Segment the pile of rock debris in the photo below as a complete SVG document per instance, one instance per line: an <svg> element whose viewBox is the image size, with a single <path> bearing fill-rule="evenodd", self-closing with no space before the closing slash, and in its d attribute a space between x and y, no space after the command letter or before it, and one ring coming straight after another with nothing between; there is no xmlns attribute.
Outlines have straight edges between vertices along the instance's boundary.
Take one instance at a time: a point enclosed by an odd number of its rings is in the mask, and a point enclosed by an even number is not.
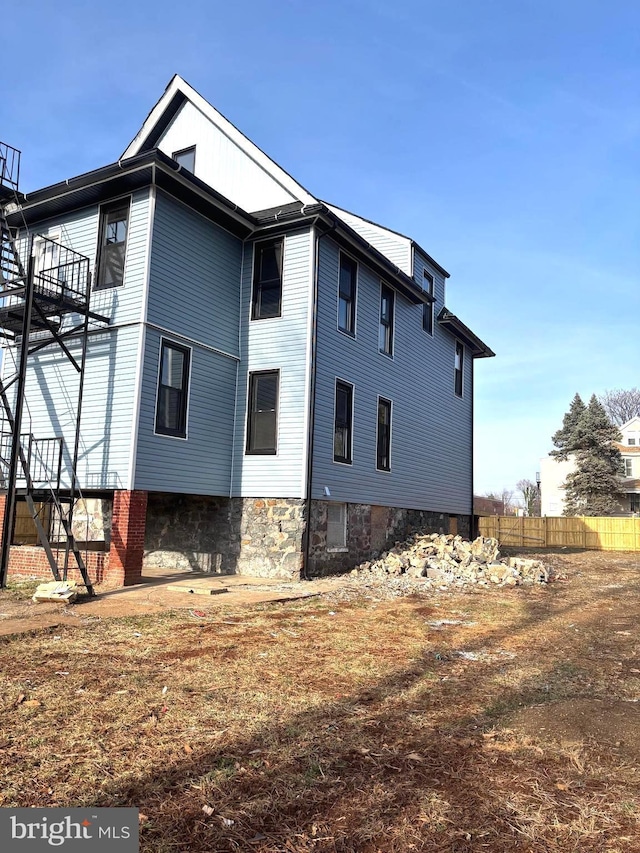
<svg viewBox="0 0 640 853"><path fill-rule="evenodd" d="M367 576L375 580L401 576L422 580L424 584L436 587L477 585L482 586L514 586L547 583L550 578L550 569L538 560L513 557L501 559L496 539L479 537L473 541L466 540L459 536L435 534L421 534L397 544L374 561L362 563L351 572L353 576Z"/></svg>

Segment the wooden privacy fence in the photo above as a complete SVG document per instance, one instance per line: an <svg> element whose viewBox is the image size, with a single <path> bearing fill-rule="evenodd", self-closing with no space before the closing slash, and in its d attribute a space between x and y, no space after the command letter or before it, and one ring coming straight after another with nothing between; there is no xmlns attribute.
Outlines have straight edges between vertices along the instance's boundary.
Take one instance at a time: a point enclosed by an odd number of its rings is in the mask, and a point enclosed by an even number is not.
<svg viewBox="0 0 640 853"><path fill-rule="evenodd" d="M539 517L488 516L479 518L479 532L480 536L496 538L501 545L508 546L540 548L567 547L594 550L640 551L640 517Z"/></svg>

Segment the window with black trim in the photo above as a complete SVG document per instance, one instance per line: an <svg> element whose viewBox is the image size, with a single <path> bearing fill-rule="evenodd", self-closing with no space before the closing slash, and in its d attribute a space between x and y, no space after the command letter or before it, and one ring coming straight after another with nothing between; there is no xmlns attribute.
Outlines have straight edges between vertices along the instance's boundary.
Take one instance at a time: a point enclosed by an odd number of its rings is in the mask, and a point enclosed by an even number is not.
<svg viewBox="0 0 640 853"><path fill-rule="evenodd" d="M187 430L187 413L190 358L190 349L162 339L161 346L157 398L155 431L160 434L182 438L186 438Z"/></svg>
<svg viewBox="0 0 640 853"><path fill-rule="evenodd" d="M390 460L391 440L391 417L392 405L391 401L380 397L378 401L377 426L377 457L376 466L378 470L387 471L391 470Z"/></svg>
<svg viewBox="0 0 640 853"><path fill-rule="evenodd" d="M433 335L434 325L434 277L426 270L423 271L423 290L431 297L430 301L423 304L423 328L428 334Z"/></svg>
<svg viewBox="0 0 640 853"><path fill-rule="evenodd" d="M195 174L195 162L196 146L191 146L191 147L172 153L172 159L178 163L182 167L186 170L194 174Z"/></svg>
<svg viewBox="0 0 640 853"><path fill-rule="evenodd" d="M352 436L353 414L353 385L336 379L335 396L334 435L334 461L348 464L352 464Z"/></svg>
<svg viewBox="0 0 640 853"><path fill-rule="evenodd" d="M102 207L100 211L99 245L97 255L97 275L94 289L103 289L121 286L124 282L124 274L129 214L129 200L112 203Z"/></svg>
<svg viewBox="0 0 640 853"><path fill-rule="evenodd" d="M249 374L249 381L247 437L246 454L252 454L275 455L277 451L277 417L279 390L279 370L255 372Z"/></svg>
<svg viewBox="0 0 640 853"><path fill-rule="evenodd" d="M456 396L463 397L463 381L464 359L464 348L461 342L456 341L455 352L454 381L454 388Z"/></svg>
<svg viewBox="0 0 640 853"><path fill-rule="evenodd" d="M350 335L355 335L355 313L357 278L357 263L345 254L340 253L339 291L338 306L338 329Z"/></svg>
<svg viewBox="0 0 640 853"><path fill-rule="evenodd" d="M381 283L380 310L379 335L379 351L384 354L391 356L393 352L394 305L395 299L395 293L392 289Z"/></svg>
<svg viewBox="0 0 640 853"><path fill-rule="evenodd" d="M254 320L272 318L281 316L283 238L271 241L256 243L254 247L254 261L252 307L251 318Z"/></svg>

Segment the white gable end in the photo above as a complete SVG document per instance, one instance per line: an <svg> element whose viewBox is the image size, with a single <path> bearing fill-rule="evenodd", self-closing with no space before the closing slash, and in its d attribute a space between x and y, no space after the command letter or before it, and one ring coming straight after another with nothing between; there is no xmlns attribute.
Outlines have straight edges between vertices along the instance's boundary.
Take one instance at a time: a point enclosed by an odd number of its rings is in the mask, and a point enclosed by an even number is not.
<svg viewBox="0 0 640 853"><path fill-rule="evenodd" d="M622 442L625 446L631 444L636 446L640 446L640 417L635 417L619 428L622 436Z"/></svg>
<svg viewBox="0 0 640 853"><path fill-rule="evenodd" d="M413 273L411 267L411 240L406 237L332 205L327 204L330 210L338 216L369 243L388 258L396 266L411 277Z"/></svg>
<svg viewBox="0 0 640 853"><path fill-rule="evenodd" d="M250 212L299 201L310 205L317 200L253 143L181 78L176 75L152 111L138 134L123 154L123 158L131 157L151 146L148 142L175 96L183 95L186 99L153 146L170 156L176 152L196 146L195 175L210 186L243 209Z"/></svg>
<svg viewBox="0 0 640 853"><path fill-rule="evenodd" d="M259 210L293 202L299 199L245 153L217 127L213 124L190 102L186 101L156 146L169 156L180 150L196 146L195 165L195 175L227 198L248 211Z"/></svg>

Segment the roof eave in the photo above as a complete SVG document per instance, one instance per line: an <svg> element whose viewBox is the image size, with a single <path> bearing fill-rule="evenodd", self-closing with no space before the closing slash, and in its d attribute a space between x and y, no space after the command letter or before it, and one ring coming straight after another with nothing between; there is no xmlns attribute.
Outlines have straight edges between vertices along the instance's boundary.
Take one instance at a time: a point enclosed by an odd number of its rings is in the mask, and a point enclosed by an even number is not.
<svg viewBox="0 0 640 853"><path fill-rule="evenodd" d="M447 309L443 307L438 316L438 323L450 332L451 334L460 339L469 347L474 358L481 358L494 357L495 353L455 315Z"/></svg>
<svg viewBox="0 0 640 853"><path fill-rule="evenodd" d="M259 223L254 236L262 236L314 221L320 220L328 227L324 234L333 234L337 241L347 245L351 251L379 275L391 284L409 300L414 304L431 303L432 297L418 286L412 278L391 262L388 258L353 229L323 203L313 204L296 203L251 213Z"/></svg>
<svg viewBox="0 0 640 853"><path fill-rule="evenodd" d="M411 242L413 250L418 249L428 262L428 263L441 273L445 279L450 277L450 273L444 268L431 256L422 248L422 246L412 239Z"/></svg>
<svg viewBox="0 0 640 853"><path fill-rule="evenodd" d="M24 195L21 206L8 214L10 225L32 224L71 211L98 204L107 199L126 194L147 186L156 185L220 221L224 226L242 238L253 232L256 224L252 216L182 167L162 152L154 149Z"/></svg>

